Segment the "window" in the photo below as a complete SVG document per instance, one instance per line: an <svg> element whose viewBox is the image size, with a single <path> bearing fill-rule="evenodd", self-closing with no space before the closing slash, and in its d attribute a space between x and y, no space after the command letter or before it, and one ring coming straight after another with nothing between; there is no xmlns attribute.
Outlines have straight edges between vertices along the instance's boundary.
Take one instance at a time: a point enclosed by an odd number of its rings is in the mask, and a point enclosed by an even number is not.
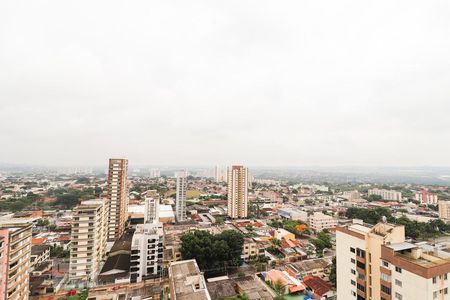
<svg viewBox="0 0 450 300"><path fill-rule="evenodd" d="M433 284L436 284L437 280L437 277L433 277L432 280Z"/></svg>
<svg viewBox="0 0 450 300"><path fill-rule="evenodd" d="M356 275L356 271L353 269L351 269L351 273L354 275Z"/></svg>
<svg viewBox="0 0 450 300"><path fill-rule="evenodd" d="M402 282L400 280L396 279L395 282L396 285L400 287L402 287Z"/></svg>
<svg viewBox="0 0 450 300"><path fill-rule="evenodd" d="M402 269L401 268L396 266L395 268L396 272L401 273L402 273Z"/></svg>
<svg viewBox="0 0 450 300"><path fill-rule="evenodd" d="M390 295L391 294L391 290L390 288L383 285L381 285L381 291L385 293L386 294Z"/></svg>
<svg viewBox="0 0 450 300"><path fill-rule="evenodd" d="M380 276L382 280L387 281L385 282L390 282L391 280L391 276L387 274L383 273L381 273L381 276Z"/></svg>
<svg viewBox="0 0 450 300"><path fill-rule="evenodd" d="M448 278L447 272L445 275L444 273L444 280L447 280Z"/></svg>
<svg viewBox="0 0 450 300"><path fill-rule="evenodd" d="M448 288L444 288L446 289L443 289L444 294L448 294Z"/></svg>
<svg viewBox="0 0 450 300"><path fill-rule="evenodd" d="M365 264L359 261L357 261L357 267L361 268L361 269L365 270Z"/></svg>
<svg viewBox="0 0 450 300"><path fill-rule="evenodd" d="M356 262L355 259L351 258L351 263L354 264Z"/></svg>
<svg viewBox="0 0 450 300"><path fill-rule="evenodd" d="M365 258L365 251L358 248L357 250L356 248L356 255L362 258Z"/></svg>
<svg viewBox="0 0 450 300"><path fill-rule="evenodd" d="M386 268L389 268L389 263L385 261L382 261L382 266Z"/></svg>
<svg viewBox="0 0 450 300"><path fill-rule="evenodd" d="M353 254L354 253L356 252L355 248L351 247L350 250Z"/></svg>
<svg viewBox="0 0 450 300"><path fill-rule="evenodd" d="M365 292L365 286L360 284L357 284L357 289L363 292Z"/></svg>
<svg viewBox="0 0 450 300"><path fill-rule="evenodd" d="M352 291L351 290L351 295L354 296L356 296L356 292Z"/></svg>
<svg viewBox="0 0 450 300"><path fill-rule="evenodd" d="M356 286L356 282L353 280L351 280L351 284L354 286Z"/></svg>
<svg viewBox="0 0 450 300"><path fill-rule="evenodd" d="M396 292L395 295L395 299L402 300L403 299L401 294L400 294Z"/></svg>

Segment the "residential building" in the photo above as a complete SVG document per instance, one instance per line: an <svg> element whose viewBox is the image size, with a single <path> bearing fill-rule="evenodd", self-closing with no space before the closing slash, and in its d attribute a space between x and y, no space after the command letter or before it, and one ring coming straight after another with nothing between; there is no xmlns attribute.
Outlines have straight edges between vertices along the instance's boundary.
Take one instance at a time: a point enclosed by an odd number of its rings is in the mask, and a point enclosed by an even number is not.
<svg viewBox="0 0 450 300"><path fill-rule="evenodd" d="M446 249L439 249L425 243L412 244L405 241L405 231L404 226L384 223L380 223L374 226L355 224L337 228L337 291L338 299L366 299L370 300L381 299L447 299L450 282L448 276L450 269L450 252Z"/></svg>
<svg viewBox="0 0 450 300"><path fill-rule="evenodd" d="M309 221L308 220L308 214L306 211L302 211L297 209L289 208L282 208L278 209L278 214L281 218L291 220L297 220L305 222Z"/></svg>
<svg viewBox="0 0 450 300"><path fill-rule="evenodd" d="M232 218L246 218L248 213L248 169L243 166L231 166L228 170L228 216Z"/></svg>
<svg viewBox="0 0 450 300"><path fill-rule="evenodd" d="M428 205L429 204L435 205L438 204L438 197L437 195L432 193L425 189L422 189L424 190L415 193L415 200L418 201L422 204Z"/></svg>
<svg viewBox="0 0 450 300"><path fill-rule="evenodd" d="M31 272L38 266L49 260L50 260L50 245L32 245L31 251L30 266L30 272Z"/></svg>
<svg viewBox="0 0 450 300"><path fill-rule="evenodd" d="M379 189L375 189L377 188L373 189L369 189L368 191L368 195L376 195L380 196L383 200L396 201L401 201L402 199L402 193L398 191L393 190Z"/></svg>
<svg viewBox="0 0 450 300"><path fill-rule="evenodd" d="M150 178L158 178L162 175L160 175L160 170L155 168L151 168L153 169L150 169Z"/></svg>
<svg viewBox="0 0 450 300"><path fill-rule="evenodd" d="M115 158L109 160L108 183L107 196L108 194L108 241L114 241L120 238L124 232L127 218L128 194L128 185L127 181L128 171L128 159L113 159Z"/></svg>
<svg viewBox="0 0 450 300"><path fill-rule="evenodd" d="M70 264L69 277L69 283L83 285L90 282L95 282L97 276L101 269L101 265L106 255L107 235L107 201L104 199L83 200L73 211L73 217L71 235Z"/></svg>
<svg viewBox="0 0 450 300"><path fill-rule="evenodd" d="M162 275L163 263L164 241L164 236L162 223L154 222L155 223L138 224L132 240L131 247L130 276L130 280L132 283L139 282L143 280L158 277Z"/></svg>
<svg viewBox="0 0 450 300"><path fill-rule="evenodd" d="M172 262L169 267L169 280L171 300L184 300L188 299L203 300L211 300L210 294L209 294L204 277L197 264L195 258L190 260L187 260Z"/></svg>
<svg viewBox="0 0 450 300"><path fill-rule="evenodd" d="M151 223L158 222L159 220L159 199L151 198L145 198L145 206L144 219L144 223Z"/></svg>
<svg viewBox="0 0 450 300"><path fill-rule="evenodd" d="M331 258L316 258L318 259L313 259L290 263L285 266L285 270L292 276L298 279L301 279L306 276L311 275L322 277L324 277L332 264Z"/></svg>
<svg viewBox="0 0 450 300"><path fill-rule="evenodd" d="M175 214L177 222L182 222L186 220L186 201L187 179L187 174L186 170L181 172L177 172L176 175L176 195L175 210Z"/></svg>
<svg viewBox="0 0 450 300"><path fill-rule="evenodd" d="M28 299L29 293L29 276L31 264L31 247L32 225L30 220L22 219L18 220L9 218L2 218L0 221L0 300L24 300Z"/></svg>
<svg viewBox="0 0 450 300"><path fill-rule="evenodd" d="M336 227L338 224L338 220L331 216L323 214L322 212L315 212L314 214L310 216L309 221L311 230L320 231L324 229L330 229Z"/></svg>
<svg viewBox="0 0 450 300"><path fill-rule="evenodd" d="M446 201L440 200L438 205L439 211L439 217L442 219L446 221L450 221L450 201Z"/></svg>
<svg viewBox="0 0 450 300"><path fill-rule="evenodd" d="M217 165L216 165L214 169L214 178L217 183L224 182L228 181L227 180L227 171L226 167L221 166Z"/></svg>
<svg viewBox="0 0 450 300"><path fill-rule="evenodd" d="M343 198L344 198L350 201L358 201L356 200L361 199L361 196L359 192L355 190L353 191L345 191L343 194Z"/></svg>

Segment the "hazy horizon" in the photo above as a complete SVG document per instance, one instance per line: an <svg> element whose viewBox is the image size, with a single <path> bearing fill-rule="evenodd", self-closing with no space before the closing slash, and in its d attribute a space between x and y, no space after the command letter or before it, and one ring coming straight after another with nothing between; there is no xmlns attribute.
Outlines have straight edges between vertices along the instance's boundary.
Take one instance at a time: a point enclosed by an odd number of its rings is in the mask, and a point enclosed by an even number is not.
<svg viewBox="0 0 450 300"><path fill-rule="evenodd" d="M79 1L7 1L0 4L0 163L57 166L106 166L108 157L124 156L134 165L161 166L218 165L239 164L268 167L395 167L402 168L450 166L450 20L450 1L388 1L366 2L345 0L264 2L258 1L133 2Z"/></svg>

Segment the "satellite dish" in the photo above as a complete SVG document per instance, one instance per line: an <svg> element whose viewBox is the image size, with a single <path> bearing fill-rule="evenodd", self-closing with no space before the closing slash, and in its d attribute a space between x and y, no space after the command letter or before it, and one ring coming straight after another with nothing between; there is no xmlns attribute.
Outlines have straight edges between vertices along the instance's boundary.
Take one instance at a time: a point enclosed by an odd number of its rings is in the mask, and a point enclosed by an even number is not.
<svg viewBox="0 0 450 300"><path fill-rule="evenodd" d="M387 223L387 219L386 216L382 216L382 221L383 223Z"/></svg>

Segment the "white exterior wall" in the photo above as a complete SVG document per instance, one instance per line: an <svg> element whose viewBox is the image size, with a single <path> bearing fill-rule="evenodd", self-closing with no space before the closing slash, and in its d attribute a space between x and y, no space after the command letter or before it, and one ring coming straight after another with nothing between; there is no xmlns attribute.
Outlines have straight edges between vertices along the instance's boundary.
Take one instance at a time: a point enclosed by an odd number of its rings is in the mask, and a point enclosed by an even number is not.
<svg viewBox="0 0 450 300"><path fill-rule="evenodd" d="M351 260L352 259L356 260L356 254L351 252L350 249L351 247L355 248L366 249L365 241L347 234L337 231L336 234L336 251L337 259L336 263L337 267L337 292L338 300L356 299L356 295L357 289L355 284L355 286L351 284L352 279L356 283L357 280L356 263L352 263ZM351 270L356 271L353 275Z"/></svg>

